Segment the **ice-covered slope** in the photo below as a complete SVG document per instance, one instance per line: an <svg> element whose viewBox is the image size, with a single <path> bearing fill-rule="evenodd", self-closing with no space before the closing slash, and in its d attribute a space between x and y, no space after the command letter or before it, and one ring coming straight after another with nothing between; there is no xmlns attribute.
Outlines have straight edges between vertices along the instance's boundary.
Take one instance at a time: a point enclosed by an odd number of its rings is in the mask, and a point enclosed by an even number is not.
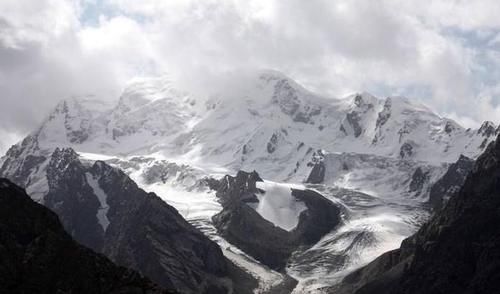
<svg viewBox="0 0 500 294"><path fill-rule="evenodd" d="M426 107L415 103L404 97L377 98L367 93L356 94L342 99L320 96L309 91L280 73L265 70L239 82L244 85L238 91L217 89L203 97L197 97L176 88L175 84L165 78L136 80L127 87L115 105L98 105L96 101L71 99L61 102L33 135L37 140L41 149L68 146L78 151L111 155L143 155L160 154L164 157L196 166L226 167L233 171L257 169L264 177L279 180L297 179L296 172L308 162L313 149L322 149L328 152L352 152L423 161L434 164L455 162L461 153L470 157L476 157L498 131L492 122L485 123L479 130L467 130L451 120L438 116ZM306 176L308 172L303 172L298 178Z"/></svg>
<svg viewBox="0 0 500 294"><path fill-rule="evenodd" d="M306 293L321 293L318 289L330 285L336 284L347 274L371 261L379 255L387 251L398 247L401 241L407 236L413 233L428 216L425 205L417 199L407 198L399 198L386 199L356 191L315 184L317 185L307 185L307 188L316 190L333 202L340 203L345 207L344 224L337 229L326 235L311 248L296 251L288 263L287 273L299 281L293 293L299 294Z"/></svg>
<svg viewBox="0 0 500 294"><path fill-rule="evenodd" d="M446 170L446 164L433 164L426 162L391 158L376 155L352 153L330 153L316 152L313 161L311 175L308 179L308 183L318 184L322 183L327 185L366 193L377 197L386 199L393 198L423 198L420 200L425 201L429 193L430 185L435 182Z"/></svg>

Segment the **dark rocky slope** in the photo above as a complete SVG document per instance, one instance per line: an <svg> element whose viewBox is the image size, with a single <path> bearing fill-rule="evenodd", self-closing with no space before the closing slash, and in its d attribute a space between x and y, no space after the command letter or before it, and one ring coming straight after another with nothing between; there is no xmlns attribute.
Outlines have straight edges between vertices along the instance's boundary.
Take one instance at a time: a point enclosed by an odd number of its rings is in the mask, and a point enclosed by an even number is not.
<svg viewBox="0 0 500 294"><path fill-rule="evenodd" d="M22 185L30 181L21 174L44 175L41 171L44 165L48 184L48 191L41 202L57 214L66 230L80 243L104 254L116 263L136 270L165 288L174 289L183 293L227 293L238 287L240 277L249 277L241 273L233 276L235 268L223 255L220 247L183 219L179 213L153 193L148 193L141 189L123 172L100 161L93 163L80 161L77 153L70 148L57 149L53 153L40 159L44 164L27 165L23 162L24 169L9 169L14 171L12 178ZM15 159L9 156L10 166L18 164ZM234 270L229 270L228 265ZM23 170L27 172L17 173Z"/></svg>
<svg viewBox="0 0 500 294"><path fill-rule="evenodd" d="M170 286L183 292L206 293L225 293L231 287L230 280L226 281L227 271L227 262L218 245L210 240L186 221L182 217L175 209L167 204L153 193L147 193L141 189L124 173L101 162L96 162L90 169L90 174L95 175L101 189L107 194L109 207L108 216L110 223L105 233L102 252L118 263L136 269L161 285Z"/></svg>
<svg viewBox="0 0 500 294"><path fill-rule="evenodd" d="M347 276L340 285L326 290L331 293L371 293L401 293L405 294L422 293L430 294L453 293L500 293L500 138L496 139L477 160L471 172L458 192L452 197L444 208L438 212L414 235L403 241L401 248L384 254L368 265Z"/></svg>
<svg viewBox="0 0 500 294"><path fill-rule="evenodd" d="M136 272L113 264L109 259L78 244L65 231L55 214L43 206L32 201L25 191L8 180L0 177L0 293L75 293L175 293L162 290Z"/></svg>
<svg viewBox="0 0 500 294"><path fill-rule="evenodd" d="M459 191L465 180L467 175L472 169L474 164L474 160L462 155L458 158L458 161L450 165L447 171L432 187L430 191L429 197L429 201L431 206L434 211L439 211L446 203L451 197Z"/></svg>
<svg viewBox="0 0 500 294"><path fill-rule="evenodd" d="M276 270L282 270L291 254L300 246L314 244L324 235L336 227L341 221L339 208L333 203L314 191L308 190L292 190L292 196L306 205L307 209L300 214L298 224L292 231L287 231L277 226L265 219L246 203L259 202L255 194L264 192L256 188L256 181L262 181L256 172L250 173L239 171L235 177L226 176L219 181L211 181L210 186L216 190L223 207L222 211L213 217L214 224L219 232L224 238L264 264Z"/></svg>

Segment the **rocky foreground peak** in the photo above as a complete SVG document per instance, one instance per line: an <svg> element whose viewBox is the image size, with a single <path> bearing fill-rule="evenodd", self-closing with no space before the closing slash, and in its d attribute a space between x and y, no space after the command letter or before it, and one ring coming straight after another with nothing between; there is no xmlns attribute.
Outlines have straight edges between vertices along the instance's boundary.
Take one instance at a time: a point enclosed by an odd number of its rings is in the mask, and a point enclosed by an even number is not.
<svg viewBox="0 0 500 294"><path fill-rule="evenodd" d="M0 177L0 241L1 245L0 254L0 292L5 293L103 293L176 293L163 290L136 272L116 265L102 255L95 253L74 241L66 232L55 214L43 206L32 201L25 191L8 180Z"/></svg>
<svg viewBox="0 0 500 294"><path fill-rule="evenodd" d="M279 270L283 269L291 255L299 246L309 246L318 241L323 236L340 224L341 220L341 209L320 194L311 190L292 189L273 185L264 186L267 190L259 188L258 184L264 182L256 172L248 173L240 170L235 177L227 175L219 181L212 181L211 187L215 189L223 207L222 211L213 217L214 224L222 236L232 243L236 244L244 251L253 257L271 268ZM265 213L273 208L274 203L280 203L277 213L295 209L298 202L304 206L299 212L296 225L288 231L272 221L280 220L271 213ZM287 196L292 202L281 201ZM268 201L265 197L270 197Z"/></svg>

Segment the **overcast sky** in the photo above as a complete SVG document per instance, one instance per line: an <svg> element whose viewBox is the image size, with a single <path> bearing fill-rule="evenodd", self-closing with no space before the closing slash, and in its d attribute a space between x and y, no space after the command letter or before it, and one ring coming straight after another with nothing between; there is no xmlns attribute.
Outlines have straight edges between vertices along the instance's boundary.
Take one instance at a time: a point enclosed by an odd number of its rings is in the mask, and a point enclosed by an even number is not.
<svg viewBox="0 0 500 294"><path fill-rule="evenodd" d="M105 99L116 99L127 80L133 77L166 74L181 80L197 80L234 70L267 68L281 71L312 90L338 97L354 92L367 91L379 96L404 95L423 102L441 114L455 119L466 126L473 126L484 120L500 121L500 0L448 0L432 1L386 0L346 1L322 0L108 0L0 0L0 152L4 152L9 145L35 128L56 102L66 97L94 94Z"/></svg>

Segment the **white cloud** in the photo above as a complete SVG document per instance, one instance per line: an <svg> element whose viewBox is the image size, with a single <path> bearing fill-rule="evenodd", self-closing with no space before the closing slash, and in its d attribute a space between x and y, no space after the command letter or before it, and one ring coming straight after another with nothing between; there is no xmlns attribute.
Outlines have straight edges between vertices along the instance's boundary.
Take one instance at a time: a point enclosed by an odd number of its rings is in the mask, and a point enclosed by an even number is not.
<svg viewBox="0 0 500 294"><path fill-rule="evenodd" d="M50 46L49 42L65 33L73 28L78 22L77 14L79 9L77 3L59 0L41 1L17 0L16 1L8 0L0 2L0 39L3 46L18 48L27 42L35 42L44 45Z"/></svg>
<svg viewBox="0 0 500 294"><path fill-rule="evenodd" d="M174 77L201 85L209 83L212 77L228 71L257 68L273 68L284 72L312 89L339 96L355 91L370 91L380 95L405 94L421 100L441 113L448 113L468 125L486 119L495 119L500 112L496 108L500 93L494 81L500 79L498 40L500 21L494 12L499 11L500 2L487 0L473 1L336 0L287 1L271 0L141 0L5 0L0 2L0 90L2 103L0 129L11 132L24 132L31 130L56 101L68 96L95 93L101 96L115 98L127 80L134 76L167 73Z"/></svg>
<svg viewBox="0 0 500 294"><path fill-rule="evenodd" d="M11 133L0 129L0 139L1 137L0 144L0 153L3 156L12 145L12 144L21 140L22 139L22 135L17 133Z"/></svg>

